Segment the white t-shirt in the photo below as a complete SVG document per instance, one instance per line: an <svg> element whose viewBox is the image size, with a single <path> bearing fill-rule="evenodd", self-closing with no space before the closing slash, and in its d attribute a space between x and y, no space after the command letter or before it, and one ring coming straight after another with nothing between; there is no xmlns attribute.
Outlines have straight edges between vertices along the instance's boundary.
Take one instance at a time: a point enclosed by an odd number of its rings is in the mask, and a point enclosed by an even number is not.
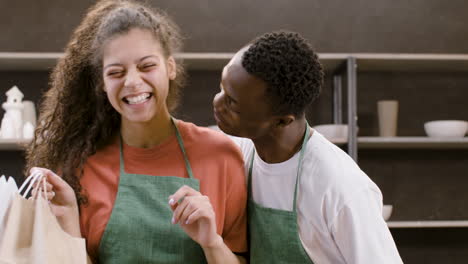
<svg viewBox="0 0 468 264"><path fill-rule="evenodd" d="M326 139L315 130L307 143L307 148L303 158L302 171L298 189L297 207L299 234L303 247L315 264L339 264L343 263L368 264L386 264L403 263L390 232L382 216L382 194L376 185L356 164L345 152ZM253 189L253 198L256 203L265 207L292 211L295 182L299 157L299 152L285 162L273 164L266 163L255 152L252 181ZM251 140L243 138L231 137L241 148L244 158L247 176L254 144Z"/></svg>

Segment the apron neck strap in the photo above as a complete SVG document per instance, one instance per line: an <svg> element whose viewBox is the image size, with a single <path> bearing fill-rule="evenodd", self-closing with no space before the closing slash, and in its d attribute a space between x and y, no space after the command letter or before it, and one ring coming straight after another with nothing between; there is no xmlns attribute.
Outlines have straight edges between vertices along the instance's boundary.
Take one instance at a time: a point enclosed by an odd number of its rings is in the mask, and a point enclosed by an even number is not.
<svg viewBox="0 0 468 264"><path fill-rule="evenodd" d="M186 169L188 173L190 179L192 179L194 178L192 169L186 153L182 137L178 128L176 124L175 123L174 118L171 117L172 124L174 125L177 139L179 146L182 152L185 164Z"/></svg>
<svg viewBox="0 0 468 264"><path fill-rule="evenodd" d="M308 140L310 136L310 130L308 122L306 120L306 129L305 131L301 149L299 159L297 171L297 175L296 179L294 196L293 207L294 211L296 211L296 205L298 186L298 182L299 182L302 170L302 166L304 154L306 149Z"/></svg>
<svg viewBox="0 0 468 264"><path fill-rule="evenodd" d="M302 168L303 158L307 145L308 139L310 136L310 130L308 122L306 120L306 129L303 138L302 145L299 156L296 179L295 184L295 188L293 202L293 212L296 212L296 208L298 184L300 177ZM255 145L252 151L252 156L250 162L249 170L248 175L248 191L249 197L252 197L252 179L253 163L255 155Z"/></svg>
<svg viewBox="0 0 468 264"><path fill-rule="evenodd" d="M193 174L191 166L186 153L185 150L184 144L179 130L176 124L175 123L174 118L171 117L171 122L175 129L176 136L178 143L183 155L185 163L185 166L189 176L189 178L194 179ZM121 134L119 137L120 139L120 145L119 143L120 151L120 174L125 173L124 165L123 148L123 142Z"/></svg>

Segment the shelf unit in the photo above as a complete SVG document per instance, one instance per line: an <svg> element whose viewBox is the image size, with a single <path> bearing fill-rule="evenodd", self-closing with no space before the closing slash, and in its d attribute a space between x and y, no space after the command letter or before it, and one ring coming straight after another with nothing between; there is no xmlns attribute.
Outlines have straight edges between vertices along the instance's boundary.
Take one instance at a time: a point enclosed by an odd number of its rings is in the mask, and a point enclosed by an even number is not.
<svg viewBox="0 0 468 264"><path fill-rule="evenodd" d="M326 72L333 76L333 123L343 124L343 88L347 89L348 137L333 142L338 145L347 145L349 155L357 161L359 149L468 149L468 137L457 139L446 139L423 137L395 137L391 138L375 137L357 137L357 72L385 72L389 71L416 72L468 72L468 54L385 54L363 53L319 53L319 58ZM63 53L53 52L0 52L0 71L44 71L52 69ZM183 61L188 70L210 71L217 70L221 71L223 66L225 66L235 53L189 53L176 53L176 58ZM389 228L427 228L468 227L468 221L388 221ZM0 140L0 150L22 150L28 142L12 140ZM346 83L342 82L346 76Z"/></svg>
<svg viewBox="0 0 468 264"><path fill-rule="evenodd" d="M465 139L459 140L444 140L407 137L398 137L391 140L389 139L366 137L357 137L357 83L358 72L390 72L394 71L405 72L468 72L468 54L408 54L398 53L394 54L380 53L349 53L340 55L346 58L346 63L342 63L342 67L337 67L333 73L333 123L339 124L343 124L343 118L342 80L344 75L347 74L347 85L348 137L347 141L348 147L348 153L354 160L358 161L358 148L466 148L467 144Z"/></svg>
<svg viewBox="0 0 468 264"><path fill-rule="evenodd" d="M356 96L358 89L358 72L367 73L372 72L383 73L387 72L414 73L450 73L468 73L468 54L384 54L362 53L349 54L347 62L340 71L334 72L333 95L334 99L333 110L333 123L339 124L343 124L342 91L342 77L345 73L348 77L347 90L348 96L347 101L348 123L348 137L343 143L343 140L333 142L338 145L348 144L348 152L352 158L358 161L358 150L387 149L403 150L416 149L439 150L464 150L468 149L468 137L460 138L403 137L357 137L357 108L358 106ZM429 228L468 228L468 220L452 221L420 221L391 221L387 222L389 228L394 229Z"/></svg>

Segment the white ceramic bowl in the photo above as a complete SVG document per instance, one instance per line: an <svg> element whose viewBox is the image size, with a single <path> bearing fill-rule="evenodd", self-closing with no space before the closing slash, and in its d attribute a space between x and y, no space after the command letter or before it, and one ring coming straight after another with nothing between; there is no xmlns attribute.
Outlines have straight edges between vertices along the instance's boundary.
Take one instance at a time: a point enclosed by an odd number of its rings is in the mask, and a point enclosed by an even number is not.
<svg viewBox="0 0 468 264"><path fill-rule="evenodd" d="M334 143L346 143L348 140L348 125L346 124L324 124L320 125L317 125L312 128L321 134L330 141ZM359 131L359 127L356 127L357 131Z"/></svg>
<svg viewBox="0 0 468 264"><path fill-rule="evenodd" d="M321 125L318 125L313 127L316 131L323 135L324 137L333 142L345 142L347 141L348 133L348 125L346 124L325 124Z"/></svg>
<svg viewBox="0 0 468 264"><path fill-rule="evenodd" d="M424 124L424 128L426 133L429 137L451 137L455 138L464 137L468 129L468 122L460 120L439 120L435 121L431 121Z"/></svg>
<svg viewBox="0 0 468 264"><path fill-rule="evenodd" d="M392 205L383 205L383 209L382 214L385 221L387 221L390 217L392 213L393 207Z"/></svg>

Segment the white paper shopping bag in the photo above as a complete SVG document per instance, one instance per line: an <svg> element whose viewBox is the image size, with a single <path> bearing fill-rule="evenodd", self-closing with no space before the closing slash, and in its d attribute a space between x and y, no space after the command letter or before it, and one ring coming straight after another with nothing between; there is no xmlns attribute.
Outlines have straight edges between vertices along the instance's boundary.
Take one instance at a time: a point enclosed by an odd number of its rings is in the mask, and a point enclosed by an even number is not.
<svg viewBox="0 0 468 264"><path fill-rule="evenodd" d="M82 264L87 263L85 240L81 238L75 238L63 231L50 209L44 192L40 192L35 199L26 199L18 193L16 193L7 216L5 228L3 235L3 242L0 246L0 264L20 264L24 263L39 264ZM34 182L34 179L26 191L26 194Z"/></svg>
<svg viewBox="0 0 468 264"><path fill-rule="evenodd" d="M10 206L15 194L19 191L18 190L16 183L12 177L9 178L7 182L6 177L2 175L0 178L0 245L1 243L1 238L3 233L5 222L5 216Z"/></svg>

